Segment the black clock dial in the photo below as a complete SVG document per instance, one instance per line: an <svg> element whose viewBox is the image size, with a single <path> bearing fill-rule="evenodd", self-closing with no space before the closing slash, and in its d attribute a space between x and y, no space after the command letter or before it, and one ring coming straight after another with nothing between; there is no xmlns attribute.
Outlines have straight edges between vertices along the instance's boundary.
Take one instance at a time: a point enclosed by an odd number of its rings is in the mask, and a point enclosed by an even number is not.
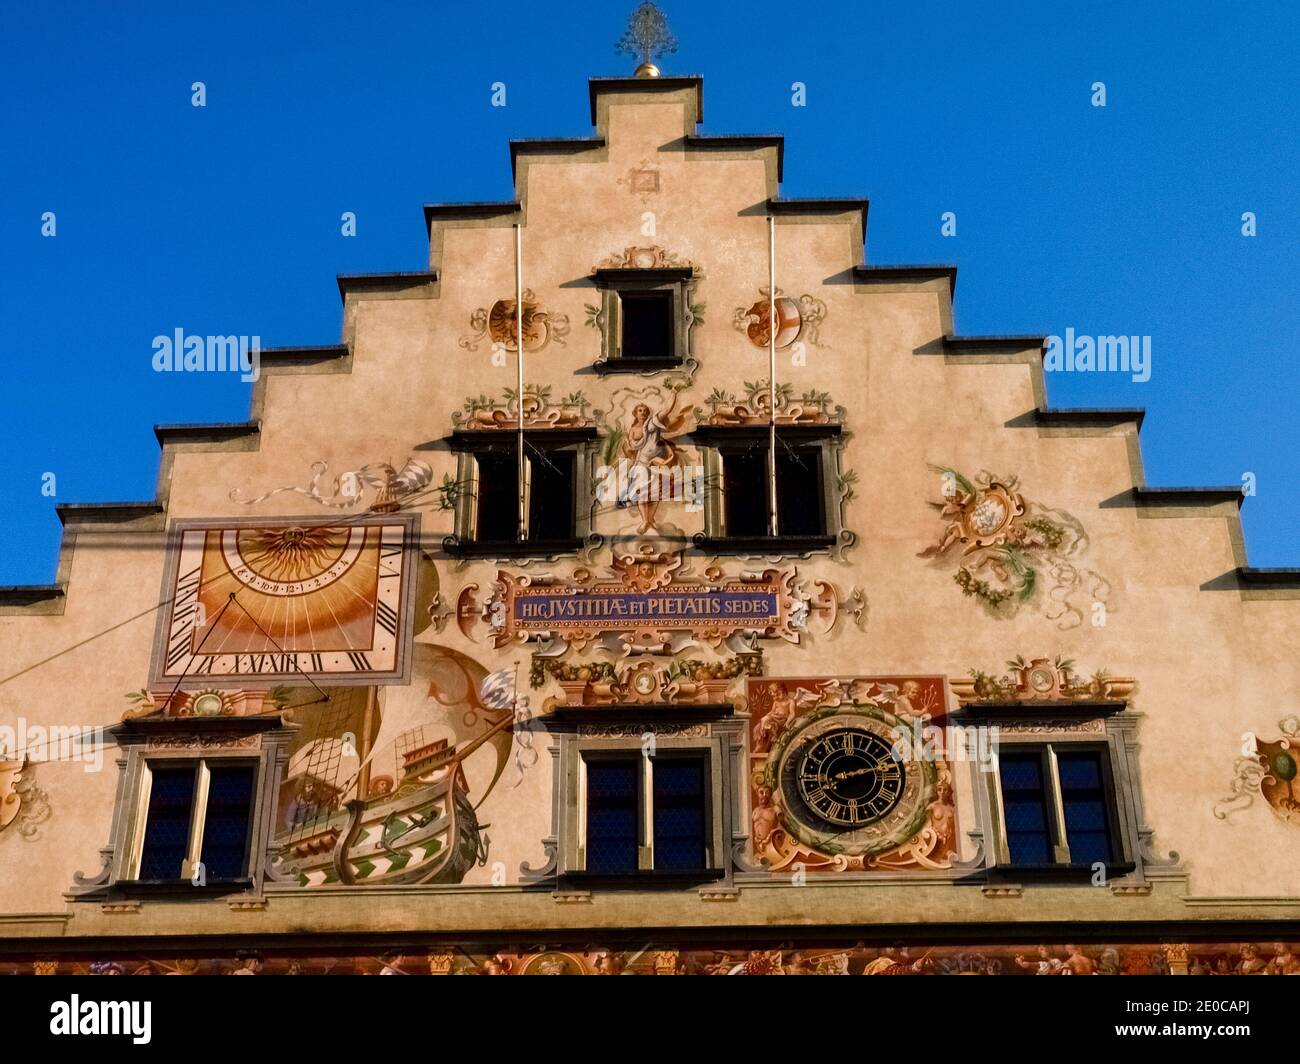
<svg viewBox="0 0 1300 1064"><path fill-rule="evenodd" d="M806 815L838 830L860 828L885 816L896 806L904 794L905 772L903 764L894 757L889 742L873 732L853 727L842 727L819 734L788 765L789 779L787 793L793 792Z"/></svg>

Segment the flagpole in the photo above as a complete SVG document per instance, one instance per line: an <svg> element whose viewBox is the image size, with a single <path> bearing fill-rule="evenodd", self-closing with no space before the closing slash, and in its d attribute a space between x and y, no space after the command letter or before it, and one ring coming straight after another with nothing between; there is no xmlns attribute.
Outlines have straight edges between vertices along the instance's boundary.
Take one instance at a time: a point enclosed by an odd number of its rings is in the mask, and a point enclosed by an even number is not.
<svg viewBox="0 0 1300 1064"><path fill-rule="evenodd" d="M777 510L776 455L776 336L777 328L775 298L775 218L769 214L768 218L769 240L769 435L768 459L769 533L773 538L779 534Z"/></svg>
<svg viewBox="0 0 1300 1064"><path fill-rule="evenodd" d="M518 421L517 444L517 484L518 488L517 539L523 541L527 534L525 454L524 420L525 416L524 385L523 279L522 258L522 229L520 223L515 223L516 306L517 378L517 417Z"/></svg>

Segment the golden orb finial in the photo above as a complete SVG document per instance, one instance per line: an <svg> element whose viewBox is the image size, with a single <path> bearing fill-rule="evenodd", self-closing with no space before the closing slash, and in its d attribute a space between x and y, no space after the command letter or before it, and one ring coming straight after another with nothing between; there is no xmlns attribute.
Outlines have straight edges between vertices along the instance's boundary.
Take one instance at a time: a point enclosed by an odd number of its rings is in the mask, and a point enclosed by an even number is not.
<svg viewBox="0 0 1300 1064"><path fill-rule="evenodd" d="M652 57L676 53L677 41L670 29L665 15L655 4L646 0L631 15L626 29L616 46L616 52L640 58L641 62L634 72L635 77L660 77L660 68L652 62Z"/></svg>

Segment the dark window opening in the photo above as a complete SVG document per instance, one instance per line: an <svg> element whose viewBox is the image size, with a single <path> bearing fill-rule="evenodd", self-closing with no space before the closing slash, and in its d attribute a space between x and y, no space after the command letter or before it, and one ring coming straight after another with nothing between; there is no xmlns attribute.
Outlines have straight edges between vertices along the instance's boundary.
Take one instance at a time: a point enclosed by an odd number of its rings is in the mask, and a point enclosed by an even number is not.
<svg viewBox="0 0 1300 1064"><path fill-rule="evenodd" d="M708 799L704 759L697 757L657 758L653 764L653 862L656 871L695 871L707 867Z"/></svg>
<svg viewBox="0 0 1300 1064"><path fill-rule="evenodd" d="M513 541L517 539L518 523L518 460L516 452L484 452L477 456L477 515L474 539L485 542Z"/></svg>
<svg viewBox="0 0 1300 1064"><path fill-rule="evenodd" d="M604 873L629 873L638 871L640 838L640 764L638 758L622 759L592 759L587 762L587 808L586 867L589 872Z"/></svg>
<svg viewBox="0 0 1300 1064"><path fill-rule="evenodd" d="M814 446L791 447L777 440L776 471L779 534L785 536L817 536L825 534L825 518L822 471L821 448Z"/></svg>
<svg viewBox="0 0 1300 1064"><path fill-rule="evenodd" d="M200 860L204 866L205 875L210 880L238 879L247 876L255 776L253 765L211 766Z"/></svg>
<svg viewBox="0 0 1300 1064"><path fill-rule="evenodd" d="M724 531L727 537L755 537L769 535L769 519L767 495L768 465L766 447L755 445L745 450L723 453L723 464L725 524Z"/></svg>
<svg viewBox="0 0 1300 1064"><path fill-rule="evenodd" d="M1014 754L1004 753L999 758L1005 832L1011 865L1045 865L1053 863L1054 855L1046 778L1041 752L1034 751Z"/></svg>
<svg viewBox="0 0 1300 1064"><path fill-rule="evenodd" d="M531 465L528 532L528 539L555 540L573 538L575 534L574 487L575 453L571 451L542 452L532 448L529 456Z"/></svg>
<svg viewBox="0 0 1300 1064"><path fill-rule="evenodd" d="M1114 865L1121 859L1117 854L1115 796L1109 773L1109 762L1104 749L1052 744L1003 752L999 757L1004 829L1011 866L1058 866L1089 869L1097 864Z"/></svg>
<svg viewBox="0 0 1300 1064"><path fill-rule="evenodd" d="M525 444L529 483L526 540L551 541L571 539L576 536L575 492L577 457L574 451L542 449L530 441ZM483 451L477 455L477 504L474 541L484 543L510 543L518 541L518 456L515 450Z"/></svg>
<svg viewBox="0 0 1300 1064"><path fill-rule="evenodd" d="M672 359L676 357L673 340L674 332L673 296L670 291L620 292L621 334L620 357L631 359Z"/></svg>
<svg viewBox="0 0 1300 1064"><path fill-rule="evenodd" d="M206 797L197 787L204 764L191 762L180 765L154 765L150 767L150 794L141 843L138 879L145 881L170 881L185 879L193 872L185 865L201 829L200 861L205 882L244 879L249 871L253 810L256 791L256 766L252 764L208 765Z"/></svg>
<svg viewBox="0 0 1300 1064"><path fill-rule="evenodd" d="M192 763L182 767L153 769L149 801L139 867L139 878L146 880L181 879L183 864L189 852L192 825L196 770Z"/></svg>
<svg viewBox="0 0 1300 1064"><path fill-rule="evenodd" d="M1111 863L1114 859L1110 825L1109 805L1101 756L1096 750L1071 753L1058 753L1058 766L1063 814L1071 864Z"/></svg>

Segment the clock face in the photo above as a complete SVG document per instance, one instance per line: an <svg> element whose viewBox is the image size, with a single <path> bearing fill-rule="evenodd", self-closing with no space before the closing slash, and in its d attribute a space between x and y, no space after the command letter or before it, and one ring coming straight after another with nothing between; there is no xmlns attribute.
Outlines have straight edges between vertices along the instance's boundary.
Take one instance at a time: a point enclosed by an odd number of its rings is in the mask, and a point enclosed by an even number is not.
<svg viewBox="0 0 1300 1064"><path fill-rule="evenodd" d="M154 682L213 687L216 677L232 681L304 682L305 677L328 679L332 683L369 683L403 679L410 628L411 555L415 541L415 516L384 516L332 525L285 521L256 525L198 525L188 522L178 526L153 672Z"/></svg>
<svg viewBox="0 0 1300 1064"><path fill-rule="evenodd" d="M883 738L873 732L851 727L842 727L818 736L792 766L797 778L798 792L807 810L832 825L851 828L861 827L881 817L897 804L903 793L905 770Z"/></svg>
<svg viewBox="0 0 1300 1064"><path fill-rule="evenodd" d="M804 843L823 849L828 845L848 855L877 854L894 848L914 835L924 821L932 795L935 773L934 766L894 757L896 721L869 709L850 706L797 719L787 730L774 754L774 775L787 829Z"/></svg>

